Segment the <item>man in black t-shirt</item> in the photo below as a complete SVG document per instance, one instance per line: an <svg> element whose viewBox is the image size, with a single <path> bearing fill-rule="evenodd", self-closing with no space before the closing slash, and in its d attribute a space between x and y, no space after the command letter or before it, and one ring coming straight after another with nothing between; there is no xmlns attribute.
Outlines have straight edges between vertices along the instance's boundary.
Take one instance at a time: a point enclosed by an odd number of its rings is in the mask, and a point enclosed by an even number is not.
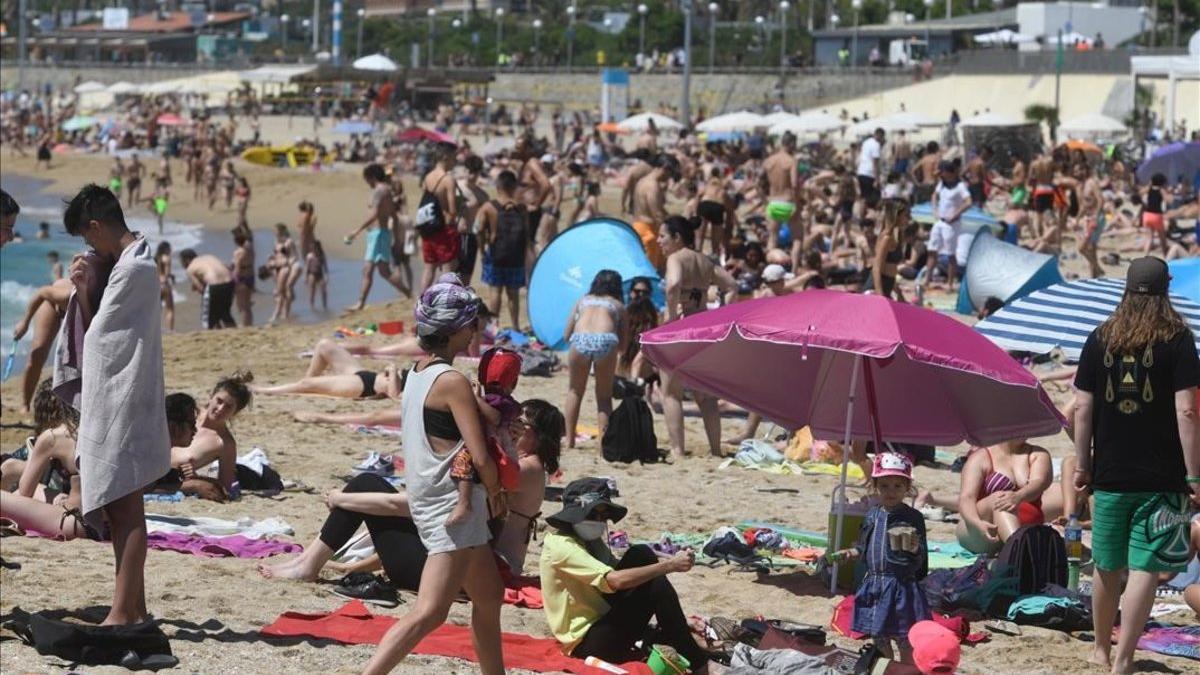
<svg viewBox="0 0 1200 675"><path fill-rule="evenodd" d="M1089 486L1094 493L1093 554L1096 570L1093 582L1093 612L1096 640L1092 661L1119 673L1132 672L1132 656L1141 630L1122 630L1115 660L1110 664L1111 633L1118 605L1122 571L1130 570L1122 607L1123 627L1142 627L1148 618L1160 572L1182 572L1190 556L1187 508L1188 498L1200 505L1200 427L1197 423L1196 387L1200 384L1200 364L1193 335L1167 298L1169 275L1165 261L1148 257L1135 260L1128 271L1125 296L1110 318L1090 334L1081 353L1076 379L1076 456L1075 483L1079 490Z"/></svg>

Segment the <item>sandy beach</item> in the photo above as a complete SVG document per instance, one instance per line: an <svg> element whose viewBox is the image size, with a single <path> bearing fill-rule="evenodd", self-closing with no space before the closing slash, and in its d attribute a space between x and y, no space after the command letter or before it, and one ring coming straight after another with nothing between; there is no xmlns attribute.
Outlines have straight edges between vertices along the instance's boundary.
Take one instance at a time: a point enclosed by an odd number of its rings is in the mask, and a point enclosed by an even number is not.
<svg viewBox="0 0 1200 675"><path fill-rule="evenodd" d="M147 562L147 599L151 613L161 620L180 664L177 671L240 673L293 672L359 672L374 648L313 641L264 638L256 632L285 611L328 612L344 603L321 584L263 580L251 560L202 558L151 550ZM563 453L563 484L580 476L614 476L630 515L617 526L636 540L655 540L664 532L707 534L719 527L753 519L823 532L834 476L780 476L734 467L719 470L719 460L705 456L701 419L689 416L686 423L691 458L669 465L623 465L603 462L597 440ZM343 485L355 464L369 451L399 452L398 440L357 434L340 427L295 423L291 414L297 410L358 411L383 407L386 402L361 402L312 397L260 397L233 422L241 452L261 446L284 479L300 480L315 489L312 494L287 493L272 499L250 496L226 505L191 499L176 504L148 503L147 512L232 519L278 517L295 527L294 541L306 544L316 535L327 512L320 494ZM339 319L319 323L213 332L182 332L164 337L166 389L205 398L218 377L242 369L253 370L256 382L275 383L299 378L306 364L297 354L333 333ZM2 540L3 560L22 567L0 570L0 611L86 608L110 603L113 557L107 544L12 537ZM783 570L761 577L724 566L696 567L691 573L671 576L687 614L743 618L754 615L827 625L837 602L816 576ZM343 247L339 239L362 222L368 196L357 166L314 174L257 167L239 162L254 190L248 219L256 229L294 220L297 201L313 200L320 220L317 232L332 255L358 258L361 246ZM993 636L989 642L964 648L961 673L1101 673L1085 661L1092 646L1060 632L1024 627L1022 637ZM55 182L47 191L67 193L107 175L108 160L100 156L57 157L51 173L32 171L33 160L7 157L3 171L51 177ZM182 197L172 200L170 217L226 233L234 224L235 211L193 203L176 161L177 185ZM65 666L0 632L0 672L58 672ZM8 451L24 443L27 430L16 428L20 377L3 384L0 446ZM561 372L550 378L523 377L515 393L517 399L544 398L561 407L566 390L566 374ZM548 631L542 611L505 606L502 615L504 630L546 637ZM396 673L475 673L474 664L439 657L411 656ZM398 300L364 309L355 322L401 320L411 324L412 302ZM940 493L957 493L959 474L923 466L916 469L918 486ZM1196 662L1138 651L1139 668L1159 672L1194 672ZM1066 435L1034 440L1059 458L1072 451ZM953 524L929 523L932 540L953 540ZM590 389L583 405L582 425L595 425L595 404ZM452 608L450 622L467 624L469 607L460 603ZM540 543L532 544L525 571L536 574ZM728 416L723 424L726 438L740 430L742 419ZM403 593L405 604L376 613L402 614L415 596ZM1179 623L1195 620L1185 610L1161 618ZM654 417L661 447L668 436L661 415ZM830 633L832 640L855 650L862 644ZM1052 388L1049 393L1062 406L1069 392ZM1063 265L1078 274L1084 265L1074 258ZM406 184L411 204L416 198L414 180ZM543 514L556 512L559 504L544 503ZM118 668L88 668L91 673L118 672ZM195 314L194 302L180 316ZM473 376L472 366L458 364Z"/></svg>

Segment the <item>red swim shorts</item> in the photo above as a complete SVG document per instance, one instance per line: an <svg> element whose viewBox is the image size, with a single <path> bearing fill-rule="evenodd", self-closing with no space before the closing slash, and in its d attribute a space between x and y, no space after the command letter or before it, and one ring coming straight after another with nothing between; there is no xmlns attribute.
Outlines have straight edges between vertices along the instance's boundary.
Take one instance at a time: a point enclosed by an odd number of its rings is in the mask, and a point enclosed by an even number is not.
<svg viewBox="0 0 1200 675"><path fill-rule="evenodd" d="M424 263L437 265L450 263L458 258L460 251L461 239L456 229L447 227L434 235L422 237L422 255Z"/></svg>

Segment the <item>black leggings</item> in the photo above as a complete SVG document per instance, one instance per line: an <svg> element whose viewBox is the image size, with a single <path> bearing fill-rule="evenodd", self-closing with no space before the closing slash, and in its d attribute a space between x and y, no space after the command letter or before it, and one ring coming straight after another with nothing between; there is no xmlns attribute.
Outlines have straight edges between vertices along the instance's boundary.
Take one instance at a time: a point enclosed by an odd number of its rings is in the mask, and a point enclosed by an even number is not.
<svg viewBox="0 0 1200 675"><path fill-rule="evenodd" d="M617 592L604 596L611 609L593 624L571 655L578 658L594 656L613 663L622 663L638 657L633 652L635 642L645 638L651 617L657 618L658 632L652 641L671 646L689 661L694 670L708 662L709 657L693 639L676 592L666 577L662 576L631 589ZM618 570L651 565L659 561L649 546L637 545L630 548L617 565Z"/></svg>
<svg viewBox="0 0 1200 675"><path fill-rule="evenodd" d="M386 574L392 585L400 589L414 591L418 590L427 552L420 539L414 522L409 517L370 515L334 507L330 512L321 530L319 539L336 552L348 542L361 525L365 522ZM362 474L350 480L342 490L348 493L397 493L396 489L381 477L371 474Z"/></svg>

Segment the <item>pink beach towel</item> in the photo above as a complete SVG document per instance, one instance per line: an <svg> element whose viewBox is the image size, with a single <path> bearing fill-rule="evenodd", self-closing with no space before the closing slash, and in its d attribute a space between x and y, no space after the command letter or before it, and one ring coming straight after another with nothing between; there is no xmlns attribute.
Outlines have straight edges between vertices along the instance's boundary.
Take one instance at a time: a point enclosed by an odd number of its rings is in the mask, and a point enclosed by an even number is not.
<svg viewBox="0 0 1200 675"><path fill-rule="evenodd" d="M146 538L150 549L172 551L206 557L230 557L260 559L280 554L302 552L303 548L300 544L266 539L250 539L240 535L217 537L168 532L150 532Z"/></svg>

